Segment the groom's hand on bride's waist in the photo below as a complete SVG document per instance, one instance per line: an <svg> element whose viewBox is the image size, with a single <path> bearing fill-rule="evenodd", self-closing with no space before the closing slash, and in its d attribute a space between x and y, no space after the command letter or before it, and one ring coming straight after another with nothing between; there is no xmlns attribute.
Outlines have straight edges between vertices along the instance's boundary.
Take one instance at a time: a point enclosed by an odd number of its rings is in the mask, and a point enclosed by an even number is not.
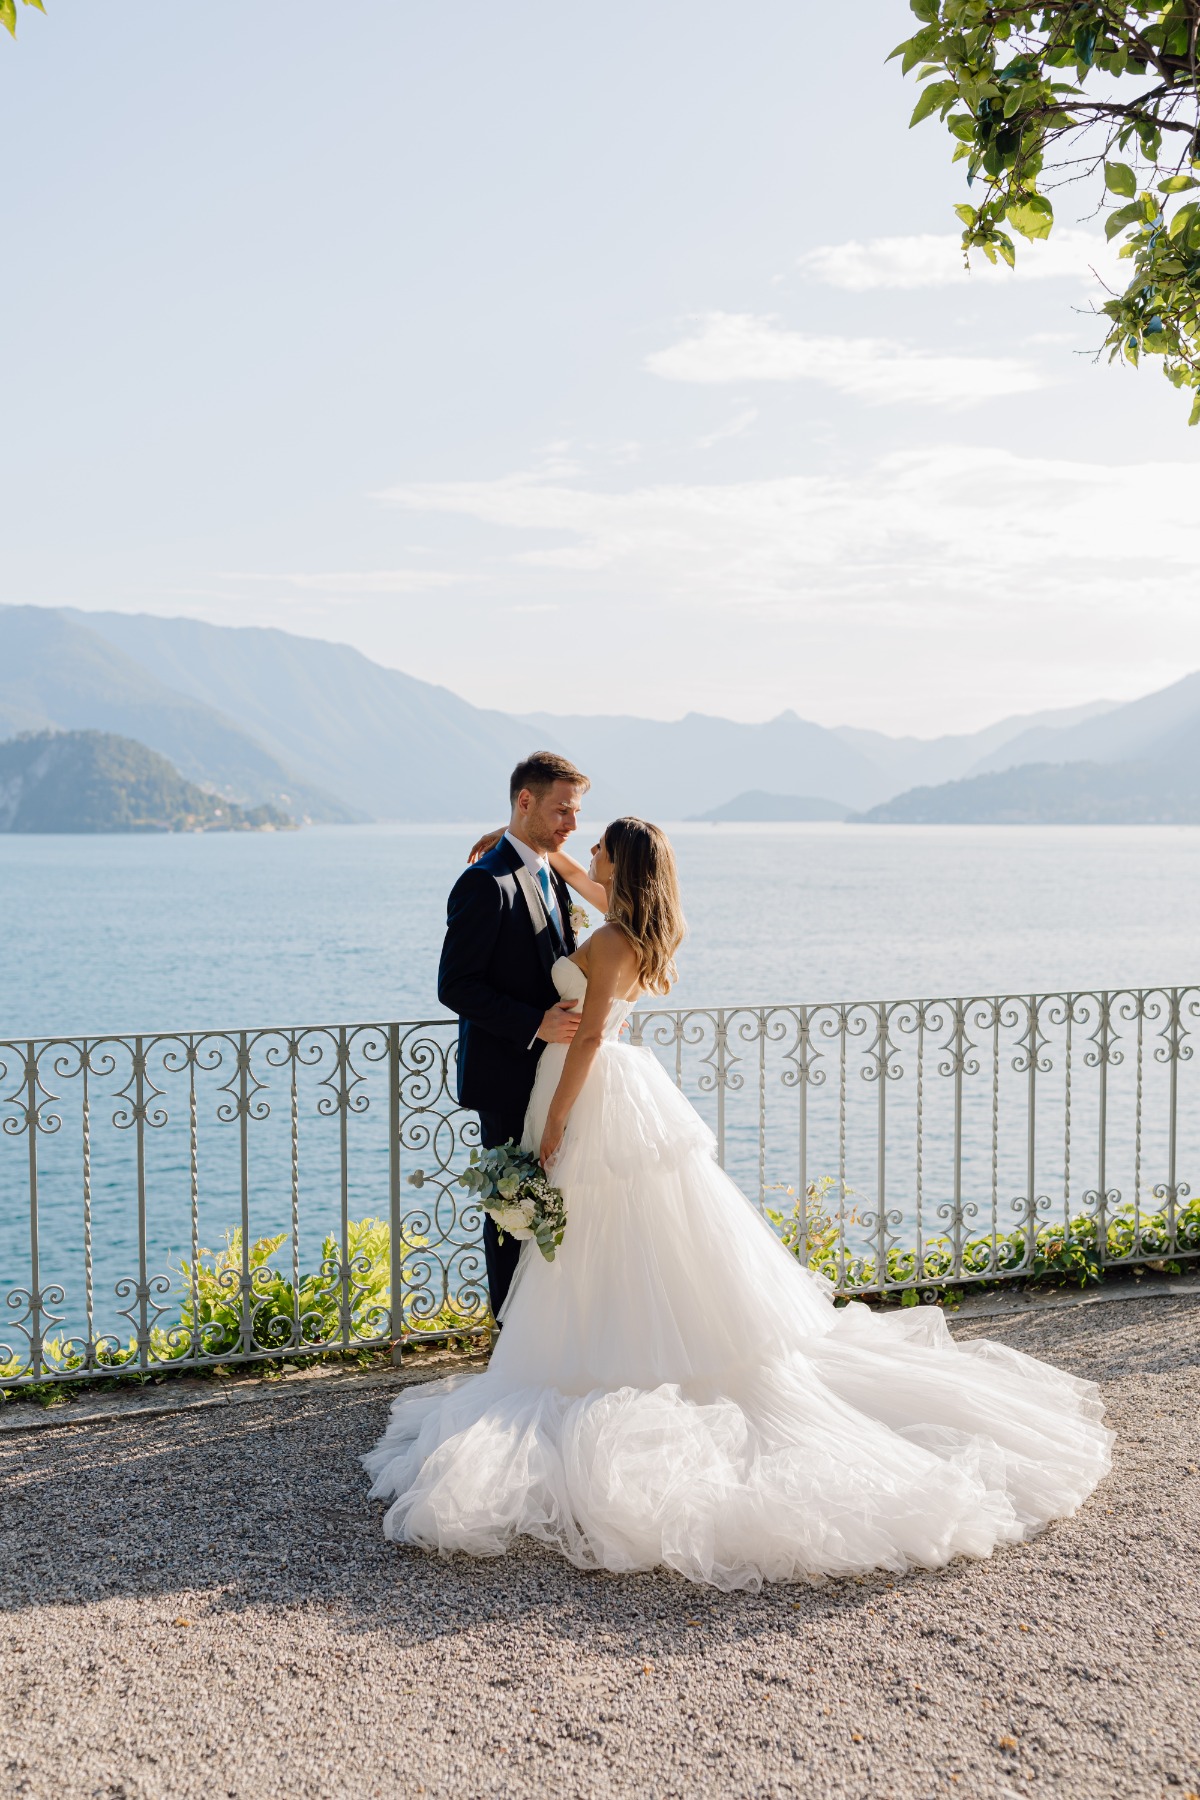
<svg viewBox="0 0 1200 1800"><path fill-rule="evenodd" d="M561 1043L570 1043L579 1027L580 1019L576 1009L579 1002L564 1000L551 1007L545 1014L535 1037L548 1044Z"/></svg>

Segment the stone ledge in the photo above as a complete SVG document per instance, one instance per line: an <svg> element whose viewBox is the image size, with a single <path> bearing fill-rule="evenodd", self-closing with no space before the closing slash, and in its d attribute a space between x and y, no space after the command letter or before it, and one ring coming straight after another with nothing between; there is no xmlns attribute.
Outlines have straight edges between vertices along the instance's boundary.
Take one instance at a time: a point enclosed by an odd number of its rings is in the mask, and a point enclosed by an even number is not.
<svg viewBox="0 0 1200 1800"><path fill-rule="evenodd" d="M157 1383L93 1396L81 1389L64 1389L64 1402L47 1407L19 1399L0 1408L0 1434L148 1418L294 1396L305 1388L341 1386L399 1388L460 1371L479 1370L486 1366L486 1358L476 1353L428 1350L401 1367L361 1369L317 1364L304 1368L288 1366L286 1374L269 1378L246 1374L223 1378L167 1377ZM949 1325L1106 1305L1159 1298L1200 1297L1200 1279L1152 1276L1116 1279L1086 1291L1026 1291L970 1296L945 1316Z"/></svg>
<svg viewBox="0 0 1200 1800"><path fill-rule="evenodd" d="M0 1434L41 1429L99 1424L246 1404L266 1400L289 1397L310 1389L353 1385L359 1388L386 1387L399 1388L462 1370L485 1368L485 1358L467 1353L430 1351L400 1368L347 1369L329 1365L288 1369L286 1374L270 1378L234 1375L226 1378L166 1377L150 1386L136 1386L95 1396L66 1388L64 1402L45 1406L19 1399L0 1408Z"/></svg>

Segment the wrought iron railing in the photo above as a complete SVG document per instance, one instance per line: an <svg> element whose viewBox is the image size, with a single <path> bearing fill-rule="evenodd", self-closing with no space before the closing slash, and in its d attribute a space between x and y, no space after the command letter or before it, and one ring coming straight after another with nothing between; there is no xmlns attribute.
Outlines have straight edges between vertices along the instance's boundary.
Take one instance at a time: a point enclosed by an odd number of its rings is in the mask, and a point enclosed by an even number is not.
<svg viewBox="0 0 1200 1800"><path fill-rule="evenodd" d="M440 1339L490 1325L476 1205L456 1181L477 1133L454 1099L454 1025L449 1021L0 1041L0 1338L0 1387L370 1350ZM946 1288L1189 1257L1200 1252L1200 1208L1186 1177L1200 1167L1200 1116L1191 1042L1200 1014L1200 987L985 998L641 1010L630 1020L629 1041L660 1057L714 1128L719 1159L800 1256L829 1274L843 1294L914 1299Z"/></svg>

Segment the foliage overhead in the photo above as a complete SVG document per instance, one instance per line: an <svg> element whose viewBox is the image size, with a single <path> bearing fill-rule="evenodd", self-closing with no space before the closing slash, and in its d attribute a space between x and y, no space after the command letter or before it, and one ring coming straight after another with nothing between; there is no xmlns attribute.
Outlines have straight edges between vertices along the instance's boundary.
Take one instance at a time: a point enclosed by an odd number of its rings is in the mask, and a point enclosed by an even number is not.
<svg viewBox="0 0 1200 1800"><path fill-rule="evenodd" d="M1131 263L1131 280L1099 308L1109 324L1101 349L1136 366L1143 354L1156 353L1170 382L1195 394L1189 423L1200 423L1200 201L1200 80L1198 76L1199 0L1045 0L1039 5L989 4L984 0L909 0L921 27L892 53L925 84L910 123L938 115L955 141L954 160L963 160L975 202L958 205L965 253L978 248L992 261L1016 261L1011 228L1030 241L1049 236L1055 213L1047 190L1072 181L1093 181L1100 204L1107 206L1106 235L1122 238L1119 255Z"/></svg>
<svg viewBox="0 0 1200 1800"><path fill-rule="evenodd" d="M16 0L0 0L0 23L7 29L11 35L15 36L17 23ZM45 9L42 0L22 0L23 4L33 6L40 12L44 13Z"/></svg>

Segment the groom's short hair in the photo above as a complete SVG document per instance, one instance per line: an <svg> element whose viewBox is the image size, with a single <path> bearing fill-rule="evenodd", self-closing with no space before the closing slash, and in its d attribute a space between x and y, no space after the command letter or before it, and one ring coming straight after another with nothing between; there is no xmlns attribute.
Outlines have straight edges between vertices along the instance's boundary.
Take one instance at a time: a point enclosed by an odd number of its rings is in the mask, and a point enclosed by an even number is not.
<svg viewBox="0 0 1200 1800"><path fill-rule="evenodd" d="M565 757L551 751L539 751L523 759L513 771L510 780L510 803L514 804L521 791L527 790L540 797L559 781L568 782L586 792L590 787L590 780Z"/></svg>

